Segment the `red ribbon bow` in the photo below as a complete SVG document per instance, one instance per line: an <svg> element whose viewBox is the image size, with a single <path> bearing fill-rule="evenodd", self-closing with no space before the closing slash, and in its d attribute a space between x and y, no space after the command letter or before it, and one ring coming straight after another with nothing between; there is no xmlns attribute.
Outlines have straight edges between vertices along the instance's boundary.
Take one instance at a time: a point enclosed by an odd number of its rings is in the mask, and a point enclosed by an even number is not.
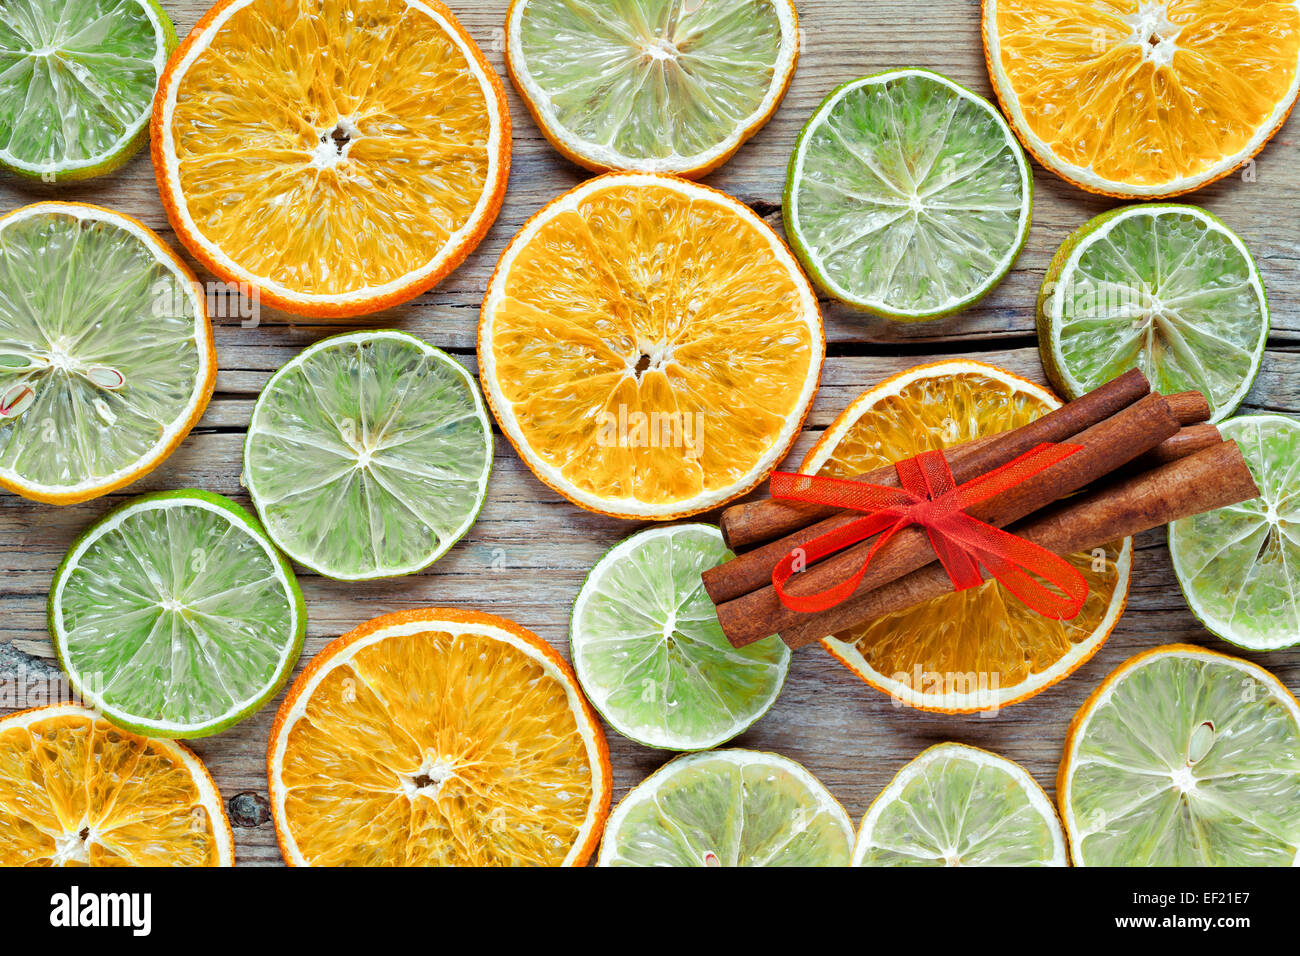
<svg viewBox="0 0 1300 956"><path fill-rule="evenodd" d="M1063 620L1078 616L1089 591L1082 574L1064 559L1035 544L973 518L965 510L1011 488L1082 449L1079 445L1046 443L999 468L957 487L944 453L935 450L895 463L902 489L835 478L778 472L771 477L771 491L773 498L804 501L864 512L868 515L795 548L773 569L772 582L782 602L793 610L810 613L827 610L853 595L878 550L898 531L914 523L925 528L935 552L957 591L982 584L979 564L1030 608L1049 618ZM807 564L878 534L878 538L857 573L834 587L809 595L791 595L783 589L798 563ZM1046 587L1030 575L1035 575L1053 585L1059 593Z"/></svg>

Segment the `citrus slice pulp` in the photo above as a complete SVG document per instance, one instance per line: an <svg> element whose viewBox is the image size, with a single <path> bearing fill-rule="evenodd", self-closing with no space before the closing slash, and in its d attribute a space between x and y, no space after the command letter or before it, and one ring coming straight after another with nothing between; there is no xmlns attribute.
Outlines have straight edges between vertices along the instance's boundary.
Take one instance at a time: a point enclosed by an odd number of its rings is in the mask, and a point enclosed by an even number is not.
<svg viewBox="0 0 1300 956"><path fill-rule="evenodd" d="M142 496L109 513L79 538L56 571L49 596L49 627L60 661L80 696L122 727L155 737L200 737L219 732L255 712L284 685L301 649L306 627L305 604L291 569L253 518L231 500L203 491L174 491Z"/></svg>
<svg viewBox="0 0 1300 956"><path fill-rule="evenodd" d="M502 84L468 34L438 0L222 0L207 13L171 59L160 85L153 112L153 161L164 206L179 237L204 266L228 282L249 284L266 303L307 316L352 316L376 311L413 298L447 276L482 239L500 208L508 176L511 132Z"/></svg>
<svg viewBox="0 0 1300 956"><path fill-rule="evenodd" d="M1300 88L1300 9L1285 0L1263 0L1248 5L1229 0L983 0L983 31L986 59L994 89L1018 136L1044 166L1084 190L1120 197L1160 198L1184 193L1224 177L1256 155L1287 118Z"/></svg>
<svg viewBox="0 0 1300 956"><path fill-rule="evenodd" d="M599 866L848 866L853 836L851 824L843 808L818 780L798 763L776 754L744 750L721 750L689 754L673 759L632 789L609 818L598 861Z"/></svg>
<svg viewBox="0 0 1300 956"><path fill-rule="evenodd" d="M583 865L594 849L609 808L612 786L608 752L598 720L583 698L570 668L547 643L513 622L481 612L446 609L425 609L384 615L358 627L321 650L291 687L275 719L267 753L273 818L284 858L293 865Z"/></svg>
<svg viewBox="0 0 1300 956"><path fill-rule="evenodd" d="M1300 422L1288 417L1268 415L1235 417L1219 426L1224 439L1237 441L1262 495L1257 499L1170 523L1168 542L1174 570L1191 610L1208 629L1224 639L1249 650L1263 651L1292 646L1300 641L1300 536L1296 530L1300 522Z"/></svg>
<svg viewBox="0 0 1300 956"><path fill-rule="evenodd" d="M6 0L0 11L0 167L49 182L79 180L112 172L127 162L147 141L150 112L157 84L177 40L170 20L156 0L103 0L51 3L46 0Z"/></svg>
<svg viewBox="0 0 1300 956"><path fill-rule="evenodd" d="M906 765L874 801L863 821L855 845L853 863L857 866L1066 866L1068 862L1063 832L1054 807L1040 786L1023 768L1006 758L963 744L946 743L932 746Z"/></svg>
<svg viewBox="0 0 1300 956"><path fill-rule="evenodd" d="M994 106L944 77L924 70L906 68L852 81L834 89L804 126L789 164L785 196L785 222L793 247L818 284L839 301L892 319L914 321L936 318L964 309L986 295L1008 273L1029 233L1032 206L1032 179L1024 153Z"/></svg>
<svg viewBox="0 0 1300 956"><path fill-rule="evenodd" d="M1082 611L1072 621L1051 620L1033 611L991 579L974 588L941 596L824 639L823 643L832 654L867 683L919 709L964 713L995 709L1024 700L1069 675L1097 651L1117 622L1127 599L1132 556L1131 538L1067 558L1083 575L1090 590ZM1058 400L1039 386L993 366L967 360L951 360L902 372L861 395L837 418L803 460L801 472L848 478L917 454L1019 427L1059 406Z"/></svg>
<svg viewBox="0 0 1300 956"><path fill-rule="evenodd" d="M793 257L775 233L747 207L722 193L684 180L647 174L608 174L585 183L549 204L528 222L505 250L489 285L481 315L478 352L483 389L504 432L540 480L583 508L623 517L667 519L697 513L741 495L758 484L787 452L806 416L818 383L825 344L816 298Z"/></svg>
<svg viewBox="0 0 1300 956"><path fill-rule="evenodd" d="M1143 652L1121 665L1096 689L1071 722L1057 783L1057 792L1075 866L1294 866L1300 858L1300 706L1279 679L1256 665L1189 645L1170 645Z"/></svg>
<svg viewBox="0 0 1300 956"><path fill-rule="evenodd" d="M1215 423L1230 414L1246 395L1258 371L1270 328L1269 309L1260 273L1242 241L1217 218L1197 206L1151 204L1109 211L1085 224L1065 241L1049 265L1039 297L1038 320L1040 351L1049 380L1065 397L1076 398L1131 368L1141 368L1156 390L1168 394L1197 389L1209 399Z"/></svg>
<svg viewBox="0 0 1300 956"><path fill-rule="evenodd" d="M408 334L391 330L349 333L320 341L278 370L258 397L245 442L244 481L269 534L279 547L300 563L332 578L356 580L407 574L424 568L443 554L469 529L483 504L492 463L493 443L487 415L473 378L447 354Z"/></svg>
<svg viewBox="0 0 1300 956"><path fill-rule="evenodd" d="M14 713L0 719L0 866L234 866L233 834L219 793L202 762L186 746L170 740L145 739L115 726L94 711L77 705L60 704Z"/></svg>
<svg viewBox="0 0 1300 956"><path fill-rule="evenodd" d="M570 632L570 650L578 680L594 706L619 733L648 746L677 750L698 750L716 746L744 731L770 709L782 687L789 664L789 648L775 635L737 650L727 641L699 575L732 557L715 526L692 524L650 528L618 543L593 567L575 601Z"/></svg>
<svg viewBox="0 0 1300 956"><path fill-rule="evenodd" d="M629 0L514 0L507 19L506 54L511 76L543 133L564 156L595 171L631 170L701 176L722 164L774 114L794 74L798 50L797 16L792 0L657 0L649 5Z"/></svg>
<svg viewBox="0 0 1300 956"><path fill-rule="evenodd" d="M205 302L189 269L155 234L131 218L98 207L67 203L41 203L21 208L0 219L0 305L0 486L37 501L60 504L84 501L125 486L153 470L179 445L204 412L215 385L216 355Z"/></svg>

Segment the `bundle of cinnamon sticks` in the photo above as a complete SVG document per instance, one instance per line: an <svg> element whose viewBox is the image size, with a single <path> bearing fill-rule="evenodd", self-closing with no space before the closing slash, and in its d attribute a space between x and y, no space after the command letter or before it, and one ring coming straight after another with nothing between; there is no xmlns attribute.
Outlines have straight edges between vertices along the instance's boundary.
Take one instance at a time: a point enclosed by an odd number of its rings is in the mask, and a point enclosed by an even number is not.
<svg viewBox="0 0 1300 956"><path fill-rule="evenodd" d="M1206 422L1212 411L1200 392L1163 395L1153 392L1146 377L1135 369L1021 428L971 441L945 451L955 482L961 484L999 468L1046 442L1079 444L1078 452L969 510L971 516L1061 555L1085 551L1181 518L1256 498L1259 492L1239 448ZM738 648L776 633L795 648L914 605L953 589L924 528L912 526L899 531L877 550L852 597L826 610L806 614L785 607L772 583L772 570L783 558L817 538L860 518L862 514L803 502L770 499L733 506L722 514L723 537L738 557L704 573L703 580L728 639ZM863 565L874 541L866 540L840 550L794 575L784 587L791 594L817 594L853 576ZM892 487L900 485L895 469L890 465L854 479Z"/></svg>

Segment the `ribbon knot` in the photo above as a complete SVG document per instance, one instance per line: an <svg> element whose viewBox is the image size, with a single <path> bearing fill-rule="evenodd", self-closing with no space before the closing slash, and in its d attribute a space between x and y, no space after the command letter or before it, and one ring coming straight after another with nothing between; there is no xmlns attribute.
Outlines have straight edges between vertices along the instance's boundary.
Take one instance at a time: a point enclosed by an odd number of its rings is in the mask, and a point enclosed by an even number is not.
<svg viewBox="0 0 1300 956"><path fill-rule="evenodd" d="M879 550L899 531L914 524L924 528L935 553L958 592L982 584L981 566L1034 611L1052 619L1067 620L1079 615L1089 590L1081 573L1061 557L1037 545L970 516L967 509L1009 489L1081 450L1079 445L1045 443L1009 463L958 486L943 452L931 451L895 463L901 487L897 488L834 478L778 472L770 479L773 498L812 502L866 513L863 517L816 538L786 555L772 571L772 583L784 605L798 612L815 613L842 603L855 592ZM828 589L809 595L789 594L784 587L792 574L821 558L873 536L878 536L856 574Z"/></svg>

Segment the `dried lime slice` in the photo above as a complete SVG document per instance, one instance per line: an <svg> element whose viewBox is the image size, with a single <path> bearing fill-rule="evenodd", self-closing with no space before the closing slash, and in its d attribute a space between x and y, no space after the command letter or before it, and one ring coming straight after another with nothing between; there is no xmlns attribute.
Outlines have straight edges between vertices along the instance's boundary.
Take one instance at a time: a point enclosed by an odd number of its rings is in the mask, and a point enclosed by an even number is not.
<svg viewBox="0 0 1300 956"><path fill-rule="evenodd" d="M631 170L699 176L719 166L766 122L779 105L794 73L798 47L797 14L790 0L537 0L515 0L508 15L506 54L511 76L545 136L567 157L594 170Z"/></svg>
<svg viewBox="0 0 1300 956"><path fill-rule="evenodd" d="M1300 422L1284 416L1244 416L1224 422L1219 428L1225 439L1236 440L1262 494L1257 499L1177 521L1169 525L1169 548L1177 578L1190 607L1206 627L1225 640L1251 650L1271 650L1300 644Z"/></svg>
<svg viewBox="0 0 1300 956"><path fill-rule="evenodd" d="M431 564L466 533L482 507L492 462L493 442L482 399L472 376L449 356L412 335L392 330L355 332L328 338L310 347L275 373L257 400L245 443L244 481L270 536L291 558L324 575L345 581L411 574Z"/></svg>
<svg viewBox="0 0 1300 956"><path fill-rule="evenodd" d="M1187 645L1170 645L1141 653L1118 667L1085 703L1072 722L1056 785L1074 864L1094 866L1294 866L1300 859L1300 705L1276 677L1252 663Z"/></svg>
<svg viewBox="0 0 1300 956"><path fill-rule="evenodd" d="M790 659L788 647L775 635L737 650L721 631L714 606L703 587L701 573L733 557L714 525L692 524L650 528L617 544L593 567L574 604L569 645L577 676L589 700L619 733L648 746L677 750L697 750L717 746L744 731L771 708L784 683Z"/></svg>
<svg viewBox="0 0 1300 956"><path fill-rule="evenodd" d="M255 712L282 687L299 655L305 632L305 607L293 571L251 515L230 500L207 492L190 490L152 494L132 500L96 523L75 543L56 572L49 596L49 627L60 660L81 697L120 726L153 737L200 737L219 732Z"/></svg>
<svg viewBox="0 0 1300 956"><path fill-rule="evenodd" d="M1260 273L1242 241L1218 219L1199 207L1175 204L1154 204L1116 209L1092 219L1068 238L1051 261L1038 300L1039 347L1047 376L1058 392L1074 399L1130 368L1139 367L1162 393L1199 390L1210 400L1216 422L1231 414L1247 393L1258 371L1269 330L1269 311Z"/></svg>
<svg viewBox="0 0 1300 956"><path fill-rule="evenodd" d="M0 6L0 165L21 174L50 181L76 180L102 175L119 168L147 142L149 118L158 81L177 40L171 21L155 0L5 0Z"/></svg>
<svg viewBox="0 0 1300 956"><path fill-rule="evenodd" d="M923 70L904 68L840 85L825 99L803 129L790 162L785 193L785 224L793 246L809 272L827 293L848 304L896 320L916 321L940 317L964 309L986 295L1008 273L1029 233L1032 206L1032 179L1024 152L994 106L942 76Z"/></svg>
<svg viewBox="0 0 1300 956"><path fill-rule="evenodd" d="M927 749L904 767L870 806L858 834L853 860L855 866L1067 866L1066 848L1061 824L1050 801L1036 781L1018 764L997 755L958 743L944 743Z"/></svg>
<svg viewBox="0 0 1300 956"><path fill-rule="evenodd" d="M849 862L853 836L851 824L842 806L804 767L780 755L744 750L723 750L688 754L670 761L632 790L608 818L598 861L599 866L846 866Z"/></svg>
<svg viewBox="0 0 1300 956"><path fill-rule="evenodd" d="M0 219L0 440L0 485L35 500L60 504L80 502L120 488L150 472L177 447L204 412L216 381L216 355L204 299L187 267L151 231L129 217L95 206L50 202L23 207Z"/></svg>

